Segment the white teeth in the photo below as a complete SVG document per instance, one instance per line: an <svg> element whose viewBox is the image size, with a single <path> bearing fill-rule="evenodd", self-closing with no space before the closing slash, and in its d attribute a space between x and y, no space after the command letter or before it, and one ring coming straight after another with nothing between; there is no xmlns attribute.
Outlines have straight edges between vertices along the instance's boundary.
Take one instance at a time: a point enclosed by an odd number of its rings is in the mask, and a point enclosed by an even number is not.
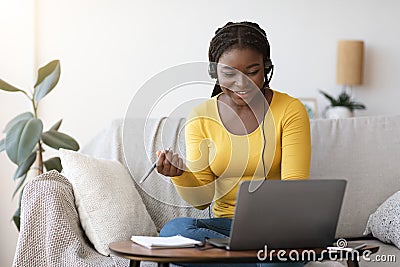
<svg viewBox="0 0 400 267"><path fill-rule="evenodd" d="M243 94L241 95L248 93L244 91L238 91L234 93L241 94Z"/></svg>

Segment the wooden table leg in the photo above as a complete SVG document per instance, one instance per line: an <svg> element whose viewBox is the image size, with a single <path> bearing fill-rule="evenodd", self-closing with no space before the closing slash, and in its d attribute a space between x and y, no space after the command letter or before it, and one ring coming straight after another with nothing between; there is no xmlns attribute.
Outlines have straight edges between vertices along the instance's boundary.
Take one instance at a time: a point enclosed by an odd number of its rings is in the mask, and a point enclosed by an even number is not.
<svg viewBox="0 0 400 267"><path fill-rule="evenodd" d="M138 260L130 260L130 265L128 266L133 267L140 267L140 262L142 261Z"/></svg>
<svg viewBox="0 0 400 267"><path fill-rule="evenodd" d="M359 264L357 260L356 259L352 260L348 259L350 260L347 260L347 263L348 267L359 267Z"/></svg>

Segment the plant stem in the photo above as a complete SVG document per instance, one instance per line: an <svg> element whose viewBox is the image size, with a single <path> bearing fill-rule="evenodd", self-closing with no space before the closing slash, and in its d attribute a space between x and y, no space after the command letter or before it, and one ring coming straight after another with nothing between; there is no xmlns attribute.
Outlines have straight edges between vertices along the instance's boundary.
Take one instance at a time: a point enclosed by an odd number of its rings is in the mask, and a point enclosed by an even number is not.
<svg viewBox="0 0 400 267"><path fill-rule="evenodd" d="M34 117L37 118L37 112L38 104L35 104L35 102L33 96L30 98L31 101L34 113Z"/></svg>
<svg viewBox="0 0 400 267"><path fill-rule="evenodd" d="M42 147L41 142L39 139L38 146L38 150L37 154L38 152L37 158L38 156L38 174L36 175L41 175L43 172L43 164L42 151Z"/></svg>
<svg viewBox="0 0 400 267"><path fill-rule="evenodd" d="M38 145L37 157L38 159L38 167L37 169L38 171L37 175L41 175L43 172L43 164L42 147L41 141L39 138ZM34 115L35 118L38 118L37 114L38 104L39 103L35 103L33 95L30 99L33 107Z"/></svg>

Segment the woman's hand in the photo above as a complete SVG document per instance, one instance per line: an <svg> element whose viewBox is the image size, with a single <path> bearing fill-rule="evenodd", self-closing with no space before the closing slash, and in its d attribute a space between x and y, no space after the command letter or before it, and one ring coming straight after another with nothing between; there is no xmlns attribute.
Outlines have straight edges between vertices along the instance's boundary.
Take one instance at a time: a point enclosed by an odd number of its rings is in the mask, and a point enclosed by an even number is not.
<svg viewBox="0 0 400 267"><path fill-rule="evenodd" d="M183 174L185 168L183 163L183 159L178 156L180 155L176 154L175 154L170 150L164 151L166 150L161 150L163 151L157 151L158 160L156 166L158 174L159 173L165 176L173 177L175 176L179 176Z"/></svg>

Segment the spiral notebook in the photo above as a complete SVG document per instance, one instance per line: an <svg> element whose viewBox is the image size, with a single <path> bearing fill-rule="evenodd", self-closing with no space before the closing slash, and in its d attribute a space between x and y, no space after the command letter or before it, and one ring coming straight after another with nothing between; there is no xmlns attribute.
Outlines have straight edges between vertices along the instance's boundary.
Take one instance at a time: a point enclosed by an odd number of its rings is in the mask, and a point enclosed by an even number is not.
<svg viewBox="0 0 400 267"><path fill-rule="evenodd" d="M177 236L165 237L142 236L132 236L131 239L133 242L150 249L171 248L182 248L193 247L197 245L201 245L203 243L202 242L192 239L184 237L180 235L175 235Z"/></svg>

